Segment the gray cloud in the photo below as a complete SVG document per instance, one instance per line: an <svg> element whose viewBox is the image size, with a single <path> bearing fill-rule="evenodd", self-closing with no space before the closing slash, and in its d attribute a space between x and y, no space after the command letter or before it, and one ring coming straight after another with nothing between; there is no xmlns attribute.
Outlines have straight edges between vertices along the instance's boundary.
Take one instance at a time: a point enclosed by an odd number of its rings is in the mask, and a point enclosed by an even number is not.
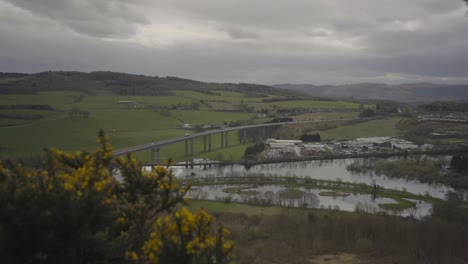
<svg viewBox="0 0 468 264"><path fill-rule="evenodd" d="M133 33L136 25L148 23L148 19L138 10L137 6L130 4L132 1L114 0L36 0L32 1L26 0L4 0L16 6L39 16L45 17L65 26L79 33L97 37L108 37L127 36Z"/></svg>
<svg viewBox="0 0 468 264"><path fill-rule="evenodd" d="M46 70L111 70L162 76L167 75L210 81L276 83L329 83L378 82L400 83L418 81L451 82L468 82L468 26L468 18L464 17L466 9L461 0L392 0L310 1L306 0L286 1L253 0L249 1L183 0L164 1L148 0L131 1L119 0L34 0L0 0L0 71L19 71L34 72Z"/></svg>
<svg viewBox="0 0 468 264"><path fill-rule="evenodd" d="M226 28L222 29L222 30L227 32L230 37L234 39L255 39L259 38L260 34L257 33L252 30L248 30L237 27L228 27L230 28Z"/></svg>

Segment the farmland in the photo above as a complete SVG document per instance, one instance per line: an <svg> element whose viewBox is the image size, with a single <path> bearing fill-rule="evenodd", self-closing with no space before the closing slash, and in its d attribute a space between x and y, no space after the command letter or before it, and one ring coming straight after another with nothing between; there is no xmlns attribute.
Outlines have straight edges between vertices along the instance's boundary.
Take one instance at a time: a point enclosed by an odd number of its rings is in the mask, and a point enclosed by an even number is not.
<svg viewBox="0 0 468 264"><path fill-rule="evenodd" d="M241 92L221 91L201 92L197 91L175 90L173 95L150 96L87 95L76 91L50 91L33 94L16 94L0 95L0 126L0 157L27 157L41 154L44 147L54 147L70 151L89 150L96 148L95 138L100 127L110 136L114 149L122 148L196 132L194 128L209 124L213 126L225 125L233 122L252 123L262 123L268 121L268 117L258 116L257 108L262 108L264 113L272 113L281 105L288 107L297 105L314 109L329 108L329 112L315 112L298 116L296 120L303 120L308 118L321 119L333 118L338 116L355 117L361 104L350 102L318 101L314 100L286 101L271 103L264 103L263 99L281 98L279 95L266 95L253 97ZM230 132L229 137L230 147L221 149L219 135L213 135L213 151L208 153L200 153L203 142L199 139L194 140L195 156L203 158L238 159L243 156L245 149L250 143L240 144L237 133ZM184 144L175 144L161 150L161 157L165 159L173 157L177 160L184 160ZM18 105L24 106L33 105L51 106L49 110L37 109L18 109ZM80 117L76 118L70 116L70 111L81 112L88 112L89 116L85 118ZM335 107L357 110L353 112L341 113L332 112ZM139 153L135 156L142 161L149 161L149 153ZM252 106L249 111L241 111L240 105ZM191 128L181 128L181 124L190 124Z"/></svg>
<svg viewBox="0 0 468 264"><path fill-rule="evenodd" d="M333 129L327 130L322 133L324 139L349 139L361 137L369 137L392 136L397 136L398 132L396 126L398 122L401 118L385 118L387 119L369 121L351 126L341 126Z"/></svg>

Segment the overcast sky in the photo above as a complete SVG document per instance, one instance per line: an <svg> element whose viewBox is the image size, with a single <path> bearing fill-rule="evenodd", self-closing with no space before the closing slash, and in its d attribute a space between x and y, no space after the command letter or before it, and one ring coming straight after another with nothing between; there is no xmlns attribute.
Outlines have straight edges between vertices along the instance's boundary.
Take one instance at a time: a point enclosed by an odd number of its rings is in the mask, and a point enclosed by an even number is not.
<svg viewBox="0 0 468 264"><path fill-rule="evenodd" d="M364 82L404 83L417 82L468 83L468 19L465 15L468 8L461 0L171 0L164 1L154 0L0 0L0 71L13 72L36 72L50 70L67 70L88 71L105 70L161 76L176 76L206 81L262 83L266 84L287 83L337 84Z"/></svg>

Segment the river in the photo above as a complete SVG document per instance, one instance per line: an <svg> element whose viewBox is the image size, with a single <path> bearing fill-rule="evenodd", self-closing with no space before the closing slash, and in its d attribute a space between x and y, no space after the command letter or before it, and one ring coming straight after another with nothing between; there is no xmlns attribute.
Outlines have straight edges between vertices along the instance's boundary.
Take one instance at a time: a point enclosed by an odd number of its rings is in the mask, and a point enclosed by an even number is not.
<svg viewBox="0 0 468 264"><path fill-rule="evenodd" d="M439 184L432 184L422 183L418 181L399 178L392 178L385 175L376 175L372 173L352 173L345 168L355 161L359 161L362 159L336 159L338 160L315 161L306 161L286 163L264 164L252 166L248 169L241 165L235 165L220 167L213 167L205 170L202 168L174 168L175 177L219 177L254 174L256 175L275 176L308 177L315 179L329 180L356 183L377 184L385 188L390 189L405 190L414 194L427 195L434 197L443 199L448 191L452 190L452 188ZM317 207L349 211L353 211L357 208L363 209L374 212L381 211L392 213L379 208L378 204L389 203L396 203L393 199L387 198L381 198L373 199L371 195L367 194L353 194L346 196L335 197L329 196L321 196L319 193L327 190L319 189L312 189L298 188L310 195L316 197L318 201L310 207ZM222 200L229 196L230 199L241 201L246 199L245 195L235 194L230 194L223 192L224 186L216 185L218 186L208 186L196 187L203 192L206 199L217 200ZM408 209L398 213L402 215L412 215L420 218L431 213L432 204L422 201L414 201L416 204L416 208ZM267 192L272 192L276 195L287 187L275 185L269 185L257 186L253 186L240 186L257 193L256 197L263 198Z"/></svg>

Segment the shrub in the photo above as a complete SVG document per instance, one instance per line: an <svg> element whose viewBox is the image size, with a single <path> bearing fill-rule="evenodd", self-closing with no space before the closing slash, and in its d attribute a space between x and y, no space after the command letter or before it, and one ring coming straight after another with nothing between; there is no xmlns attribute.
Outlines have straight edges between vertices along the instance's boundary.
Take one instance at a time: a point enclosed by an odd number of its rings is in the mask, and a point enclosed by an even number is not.
<svg viewBox="0 0 468 264"><path fill-rule="evenodd" d="M54 149L47 150L47 160L40 169L30 168L19 162L8 161L0 164L0 253L5 263L30 263L34 262L55 263L108 263L112 262L165 263L226 263L229 259L232 249L232 241L226 237L230 234L223 227L213 230L213 219L203 210L193 213L180 206L185 203L184 196L189 188L178 184L171 170L162 166L157 166L150 172L145 172L133 157L129 156L115 160L112 156L112 149L107 139L101 131L98 138L99 148L92 153L84 152L69 153Z"/></svg>
<svg viewBox="0 0 468 264"><path fill-rule="evenodd" d="M244 155L246 156L251 155L255 155L262 152L265 148L265 144L263 143L258 143L254 145L246 148L245 153Z"/></svg>
<svg viewBox="0 0 468 264"><path fill-rule="evenodd" d="M372 251L374 247L373 244L373 243L370 239L364 238L360 238L356 240L355 245L355 251L359 253L364 253Z"/></svg>

